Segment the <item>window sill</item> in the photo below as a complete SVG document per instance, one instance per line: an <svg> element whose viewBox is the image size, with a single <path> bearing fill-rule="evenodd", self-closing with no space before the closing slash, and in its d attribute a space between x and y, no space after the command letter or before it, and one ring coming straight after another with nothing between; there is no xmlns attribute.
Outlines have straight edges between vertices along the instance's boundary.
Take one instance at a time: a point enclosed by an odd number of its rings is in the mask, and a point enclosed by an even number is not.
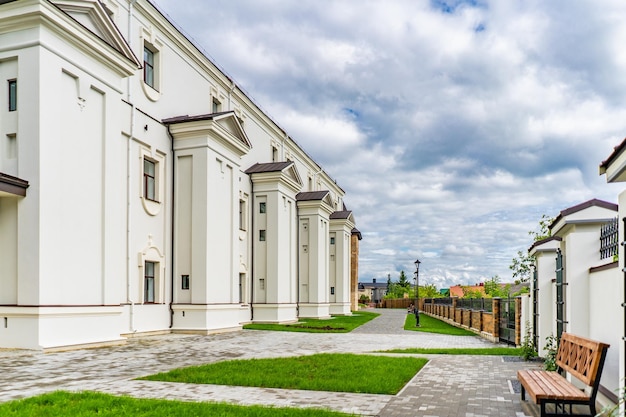
<svg viewBox="0 0 626 417"><path fill-rule="evenodd" d="M144 82L146 81L141 80L142 90L143 88L144 93L148 99L154 102L158 101L160 99L161 93L157 90L146 83Z"/></svg>
<svg viewBox="0 0 626 417"><path fill-rule="evenodd" d="M147 198L143 197L141 198L144 209L149 215L154 216L158 215L160 213L161 207L161 203L157 201L147 199Z"/></svg>

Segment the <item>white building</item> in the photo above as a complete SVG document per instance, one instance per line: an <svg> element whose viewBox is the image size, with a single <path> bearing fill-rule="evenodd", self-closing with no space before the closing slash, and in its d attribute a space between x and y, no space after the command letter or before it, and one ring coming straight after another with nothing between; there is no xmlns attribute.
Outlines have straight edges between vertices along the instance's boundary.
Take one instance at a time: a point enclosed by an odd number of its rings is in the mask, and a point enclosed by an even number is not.
<svg viewBox="0 0 626 417"><path fill-rule="evenodd" d="M617 394L620 384L620 350L622 330L620 315L620 287L623 280L618 269L618 263L609 252L618 248L614 236L610 238L613 247L603 247L602 229L609 225L614 225L618 212L618 205L601 200L593 199L561 211L550 225L551 237L535 242L528 251L535 259L534 277L531 286L534 304L528 313L540 357L546 357L546 339L550 336L559 337L564 331L610 344L603 369L599 390L599 401L603 404L617 401Z"/></svg>
<svg viewBox="0 0 626 417"><path fill-rule="evenodd" d="M122 342L131 335L173 331L203 333L239 329L247 322L293 322L299 317L328 317L332 314L350 314L351 286L351 240L356 221L343 203L344 190L234 83L170 23L148 0L5 0L0 2L0 95L4 100L0 113L0 347L44 349Z"/></svg>

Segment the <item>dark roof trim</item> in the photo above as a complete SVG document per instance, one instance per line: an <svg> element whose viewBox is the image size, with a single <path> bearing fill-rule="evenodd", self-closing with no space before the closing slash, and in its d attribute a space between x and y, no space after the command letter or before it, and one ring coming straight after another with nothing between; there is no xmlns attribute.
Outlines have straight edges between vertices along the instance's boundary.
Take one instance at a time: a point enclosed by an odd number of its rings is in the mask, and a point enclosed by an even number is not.
<svg viewBox="0 0 626 417"><path fill-rule="evenodd" d="M356 228L353 228L351 232L352 235L356 235L358 238L358 240L362 240L362 235L360 231Z"/></svg>
<svg viewBox="0 0 626 417"><path fill-rule="evenodd" d="M597 199L593 199L577 205L566 209L561 211L559 214L550 225L549 228L551 229L564 217L583 210L595 206L605 208L609 210L618 211L618 205L616 204Z"/></svg>
<svg viewBox="0 0 626 417"><path fill-rule="evenodd" d="M287 161L283 162L259 163L255 164L249 168L244 172L247 174L261 173L272 172L279 172L292 165L293 165L293 161Z"/></svg>
<svg viewBox="0 0 626 417"><path fill-rule="evenodd" d="M0 173L0 192L4 192L20 196L26 196L26 190L29 186L28 181L15 177L6 174Z"/></svg>
<svg viewBox="0 0 626 417"><path fill-rule="evenodd" d="M613 151L606 160L602 161L600 165L600 174L602 175L606 169L619 155L626 147L626 137L621 143L621 144L615 147Z"/></svg>
<svg viewBox="0 0 626 417"><path fill-rule="evenodd" d="M296 196L296 200L299 201L307 201L322 200L325 196L329 194L329 191L325 191L303 192L298 193Z"/></svg>
<svg viewBox="0 0 626 417"><path fill-rule="evenodd" d="M352 213L352 211L349 211L345 210L343 211L336 211L330 214L329 219L348 219L349 217Z"/></svg>
<svg viewBox="0 0 626 417"><path fill-rule="evenodd" d="M558 241L562 241L562 238L558 236L552 236L534 242L528 250L529 252L534 248L543 244L554 240Z"/></svg>
<svg viewBox="0 0 626 417"><path fill-rule="evenodd" d="M197 121L212 120L220 116L225 115L229 113L235 114L234 111L223 111L225 112L220 112L193 116L185 115L164 119L161 121L166 125L193 121Z"/></svg>

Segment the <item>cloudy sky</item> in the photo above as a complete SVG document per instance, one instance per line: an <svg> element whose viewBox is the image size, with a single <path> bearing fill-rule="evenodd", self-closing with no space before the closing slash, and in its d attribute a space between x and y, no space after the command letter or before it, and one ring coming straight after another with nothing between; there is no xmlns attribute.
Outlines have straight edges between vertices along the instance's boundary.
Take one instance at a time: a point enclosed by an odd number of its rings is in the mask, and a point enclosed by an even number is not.
<svg viewBox="0 0 626 417"><path fill-rule="evenodd" d="M609 185L598 173L598 166L626 134L626 3L622 0L334 0L152 0L322 166L346 190L346 204L354 213L361 233L360 280L397 278L402 269L412 278L415 258L421 259L420 283L433 283L439 287L480 282L497 274L504 282L511 281L510 260L532 243L527 231L537 230L542 213L554 217L561 210L593 198L615 202L624 185Z"/></svg>

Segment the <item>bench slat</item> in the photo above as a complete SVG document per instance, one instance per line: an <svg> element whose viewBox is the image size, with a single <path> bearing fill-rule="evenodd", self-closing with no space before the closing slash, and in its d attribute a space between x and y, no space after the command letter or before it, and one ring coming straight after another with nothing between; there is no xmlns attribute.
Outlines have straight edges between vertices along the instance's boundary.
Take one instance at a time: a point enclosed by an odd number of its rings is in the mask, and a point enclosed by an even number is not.
<svg viewBox="0 0 626 417"><path fill-rule="evenodd" d="M556 372L548 371L520 370L518 373L518 378L532 399L537 403L544 399L555 399L574 400L576 401L589 399L589 396L569 382Z"/></svg>

